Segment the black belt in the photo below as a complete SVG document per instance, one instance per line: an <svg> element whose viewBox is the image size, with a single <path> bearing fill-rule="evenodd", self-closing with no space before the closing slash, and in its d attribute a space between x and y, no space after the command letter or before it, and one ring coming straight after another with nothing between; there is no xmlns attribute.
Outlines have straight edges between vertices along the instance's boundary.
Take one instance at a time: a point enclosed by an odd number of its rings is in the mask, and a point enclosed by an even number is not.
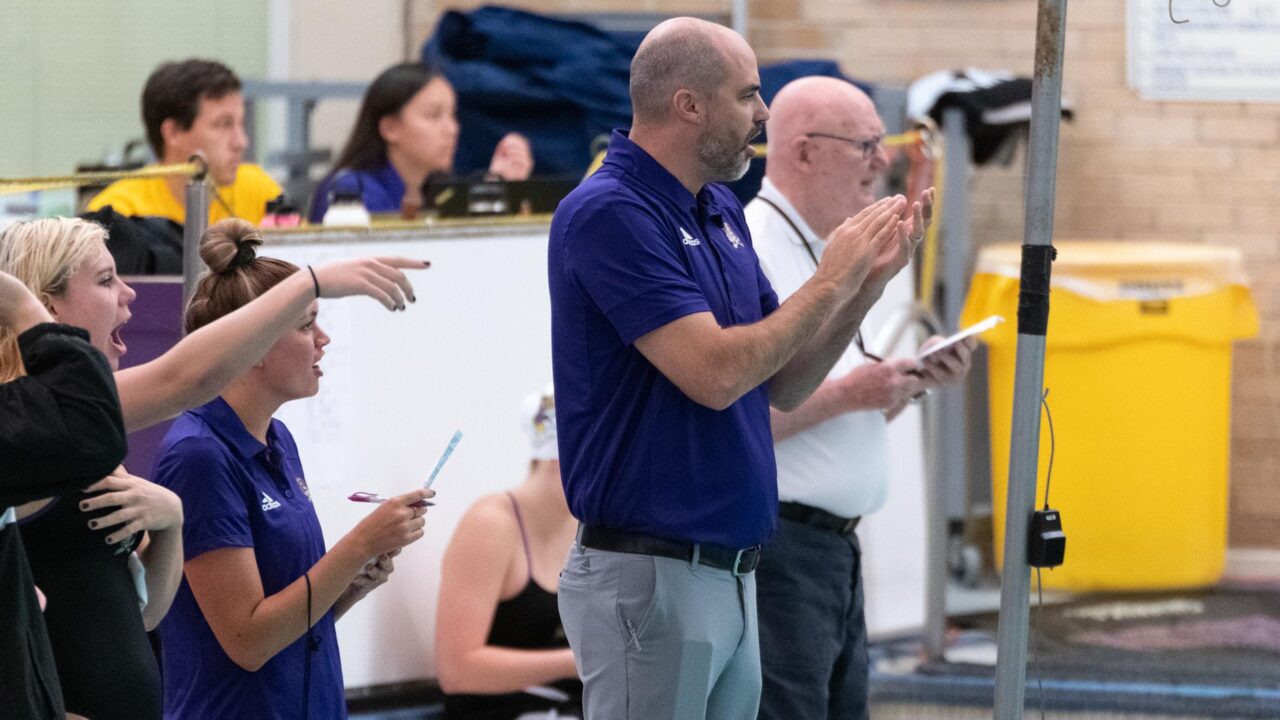
<svg viewBox="0 0 1280 720"><path fill-rule="evenodd" d="M818 508L795 502L780 502L779 507L779 514L782 518L818 529L831 531L841 535L853 535L860 521L860 517L847 518L839 516Z"/></svg>
<svg viewBox="0 0 1280 720"><path fill-rule="evenodd" d="M738 550L707 544L681 542L597 526L582 526L578 542L584 547L607 551L658 556L699 563L713 568L730 571L737 575L745 575L754 571L759 561L760 546L756 545Z"/></svg>

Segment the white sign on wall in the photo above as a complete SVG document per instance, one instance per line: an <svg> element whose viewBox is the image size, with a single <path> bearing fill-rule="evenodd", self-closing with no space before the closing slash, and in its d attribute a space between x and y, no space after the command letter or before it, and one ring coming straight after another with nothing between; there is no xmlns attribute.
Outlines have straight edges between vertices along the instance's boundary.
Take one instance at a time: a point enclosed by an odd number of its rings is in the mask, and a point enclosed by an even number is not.
<svg viewBox="0 0 1280 720"><path fill-rule="evenodd" d="M1127 0L1127 52L1129 85L1144 98L1167 100L1245 101L1280 101L1280 3L1275 0Z"/></svg>

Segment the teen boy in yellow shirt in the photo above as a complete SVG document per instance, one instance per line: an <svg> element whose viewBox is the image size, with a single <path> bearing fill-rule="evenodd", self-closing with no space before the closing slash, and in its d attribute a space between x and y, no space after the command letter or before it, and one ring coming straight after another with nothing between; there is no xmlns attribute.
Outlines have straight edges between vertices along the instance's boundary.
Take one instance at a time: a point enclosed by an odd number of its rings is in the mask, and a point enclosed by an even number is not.
<svg viewBox="0 0 1280 720"><path fill-rule="evenodd" d="M244 125L245 112L240 80L231 69L215 61L191 59L163 64L150 75L142 93L142 113L149 143L162 164L186 162L193 154L200 153L208 163L210 176L215 186L209 202L209 223L236 216L258 225L264 215L266 202L280 196L282 188L258 166L241 162L249 144ZM118 213L128 216L158 216L185 223L184 190L187 178L177 176L142 179L124 179L111 184L89 202L88 210L95 211L110 204Z"/></svg>

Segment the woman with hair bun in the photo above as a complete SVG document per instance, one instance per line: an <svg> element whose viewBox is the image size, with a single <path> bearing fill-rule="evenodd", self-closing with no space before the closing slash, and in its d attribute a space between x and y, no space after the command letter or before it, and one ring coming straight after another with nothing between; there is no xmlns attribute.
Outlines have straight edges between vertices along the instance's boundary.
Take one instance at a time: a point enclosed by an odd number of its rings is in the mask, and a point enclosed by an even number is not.
<svg viewBox="0 0 1280 720"><path fill-rule="evenodd" d="M415 205L424 183L430 175L451 172L459 131L456 115L456 96L450 83L436 67L422 63L403 63L388 68L376 77L365 92L352 132L332 169L313 194L309 219L315 224L322 220L333 192L359 192L367 210L372 213L398 213L407 194ZM530 142L523 135L510 131L497 144L486 177L512 181L529 179L534 163Z"/></svg>
<svg viewBox="0 0 1280 720"><path fill-rule="evenodd" d="M283 403L316 395L323 372L320 365L329 338L316 322L318 307L314 300L294 315L292 329L279 338L260 361L229 383L218 398L181 416L165 436L156 465L156 481L181 497L187 514L184 529L185 575L170 612L160 626L165 672L165 716L172 718L346 718L344 690L334 622L354 604L387 579L395 553L423 536L425 499L435 493L423 488L391 499L380 505L327 551L295 444L286 426L272 417ZM187 332L197 332L298 274L298 268L281 260L255 257L261 239L255 227L230 219L208 229L200 252L211 270L200 282L186 311Z"/></svg>
<svg viewBox="0 0 1280 720"><path fill-rule="evenodd" d="M18 508L20 529L36 583L48 597L45 619L68 714L96 719L155 720L162 715L159 671L144 632L156 626L167 610L180 580L182 506L172 493L121 468L83 492L31 502ZM91 344L104 354L113 372L125 429L131 433L213 399L223 386L261 360L277 339L289 333L316 297L372 296L390 309L401 309L413 290L400 268L423 268L427 263L400 258L347 260L328 264L287 277L249 305L189 334L160 358L132 368L118 371L119 360L127 349L121 337L135 293L118 278L102 226L77 219L55 218L16 223L0 234L0 270L18 278L43 304L55 321L86 329ZM0 327L0 383L26 375L14 332Z"/></svg>

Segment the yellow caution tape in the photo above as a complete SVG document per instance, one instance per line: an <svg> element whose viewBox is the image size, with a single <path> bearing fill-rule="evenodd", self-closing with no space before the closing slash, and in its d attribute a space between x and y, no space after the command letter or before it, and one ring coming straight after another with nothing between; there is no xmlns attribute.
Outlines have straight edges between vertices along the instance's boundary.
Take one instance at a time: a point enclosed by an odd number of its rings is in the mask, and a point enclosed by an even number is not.
<svg viewBox="0 0 1280 720"><path fill-rule="evenodd" d="M945 201L945 155L942 135L934 129L927 128L916 132L934 163L934 180L935 196L932 211L932 220L926 232L922 250L920 275L916 290L917 298L920 304L932 310L939 251L939 238L942 208Z"/></svg>

